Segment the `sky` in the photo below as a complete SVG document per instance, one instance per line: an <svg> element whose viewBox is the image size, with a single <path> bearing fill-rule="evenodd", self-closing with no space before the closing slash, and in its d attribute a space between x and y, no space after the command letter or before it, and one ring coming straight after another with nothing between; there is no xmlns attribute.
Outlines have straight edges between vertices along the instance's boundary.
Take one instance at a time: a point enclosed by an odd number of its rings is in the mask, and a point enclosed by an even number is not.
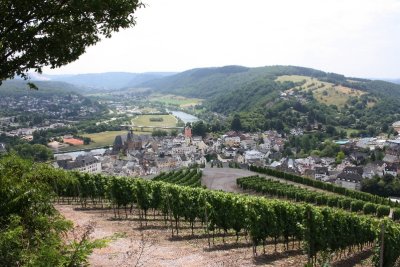
<svg viewBox="0 0 400 267"><path fill-rule="evenodd" d="M137 25L132 28L115 33L111 39L105 39L96 45L88 48L85 53L76 61L59 69L51 70L45 67L44 72L48 74L67 74L121 71L142 73L155 71L178 72L194 68L233 65L256 67L271 65L291 65L309 67L329 72L334 72L353 77L378 78L400 78L400 0L239 0L141 0L147 5L135 13Z"/></svg>

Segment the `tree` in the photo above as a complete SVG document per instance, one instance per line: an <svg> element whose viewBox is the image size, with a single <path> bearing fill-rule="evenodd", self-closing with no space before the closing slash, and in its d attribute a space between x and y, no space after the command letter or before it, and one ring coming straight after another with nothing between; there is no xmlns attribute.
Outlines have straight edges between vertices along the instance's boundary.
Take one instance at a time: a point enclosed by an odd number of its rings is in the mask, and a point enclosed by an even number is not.
<svg viewBox="0 0 400 267"><path fill-rule="evenodd" d="M345 159L345 155L343 151L339 151L337 154L336 159L336 163L339 164Z"/></svg>
<svg viewBox="0 0 400 267"><path fill-rule="evenodd" d="M152 132L152 136L157 137L164 137L168 135L168 132L164 130L158 129L157 129Z"/></svg>
<svg viewBox="0 0 400 267"><path fill-rule="evenodd" d="M231 123L231 129L235 131L240 131L242 130L242 126L240 118L241 117L237 114L235 114Z"/></svg>
<svg viewBox="0 0 400 267"><path fill-rule="evenodd" d="M192 131L193 135L205 137L208 130L206 125L205 125L203 121L198 121L194 123L193 123L192 127Z"/></svg>
<svg viewBox="0 0 400 267"><path fill-rule="evenodd" d="M85 52L85 48L95 44L100 41L102 37L110 38L112 33L122 28L127 28L135 25L134 11L144 5L138 0L109 0L87 1L47 0L17 1L11 0L2 0L0 4L0 81L11 78L17 75L27 78L27 73L31 68L40 74L43 67L48 66L56 68L74 61Z"/></svg>

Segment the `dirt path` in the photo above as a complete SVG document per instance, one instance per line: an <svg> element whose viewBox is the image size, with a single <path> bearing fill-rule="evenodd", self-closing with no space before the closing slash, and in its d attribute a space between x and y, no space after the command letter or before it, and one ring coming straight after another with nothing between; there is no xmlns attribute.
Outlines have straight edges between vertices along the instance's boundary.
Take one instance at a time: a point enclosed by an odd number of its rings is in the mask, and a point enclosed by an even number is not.
<svg viewBox="0 0 400 267"><path fill-rule="evenodd" d="M225 168L213 168L207 167L203 169L202 184L206 186L209 189L217 190L221 190L229 192L240 192L240 190L236 184L236 178L251 176L256 175L256 173L246 170L241 169Z"/></svg>
<svg viewBox="0 0 400 267"><path fill-rule="evenodd" d="M228 192L244 192L239 188L237 187L236 182L237 178L258 175L264 177L284 183L301 187L311 191L323 192L329 195L333 195L334 193L326 191L305 185L300 184L282 179L254 172L248 170L231 168L213 168L207 167L203 169L202 184L206 186L209 189L218 190L222 190Z"/></svg>
<svg viewBox="0 0 400 267"><path fill-rule="evenodd" d="M307 257L298 249L286 252L279 249L275 254L273 245L267 246L267 255L263 255L253 258L251 248L242 237L238 246L234 241L235 237L227 238L227 244L223 245L221 237L216 239L216 245L209 249L206 236L202 235L200 239L191 237L189 228L183 229L180 238L171 239L171 233L162 221L149 221L148 227L144 230L140 230L140 223L130 216L130 220L114 220L112 211L96 210L76 210L73 206L57 205L56 208L68 219L74 222L74 226L82 226L95 221L95 229L91 238L103 238L112 236L117 234L119 237L109 243L106 248L96 249L90 257L90 266L118 267L129 266L197 266L202 267L211 266L304 266ZM137 258L140 253L140 259ZM197 230L202 233L201 229Z"/></svg>

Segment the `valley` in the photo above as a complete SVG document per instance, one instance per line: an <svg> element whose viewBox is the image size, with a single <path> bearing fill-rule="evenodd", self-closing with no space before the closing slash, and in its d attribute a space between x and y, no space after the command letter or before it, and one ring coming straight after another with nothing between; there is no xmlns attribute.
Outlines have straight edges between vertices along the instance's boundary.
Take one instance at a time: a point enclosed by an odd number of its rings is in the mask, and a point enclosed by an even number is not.
<svg viewBox="0 0 400 267"><path fill-rule="evenodd" d="M136 183L136 177L142 177L145 181L207 188L214 192L231 192L246 199L251 196L301 207L311 204L317 214L327 209L338 216L354 216L358 218L399 220L400 211L394 201L400 197L400 159L397 121L400 121L400 112L397 102L400 98L400 86L384 82L353 78L306 68L287 66L248 68L237 66L197 69L147 80L131 88L88 90L69 90L79 85L61 85L55 81L39 83L39 94L23 91L23 82L7 83L1 93L7 96L1 118L0 153L7 157L9 151L24 158L49 163L60 170L87 172L77 180L96 178L98 182L116 179ZM209 248L204 227L197 226L193 228L195 239L191 233L191 223L184 219L176 230L180 236L170 237L171 229L160 214L147 222L144 228L139 205L124 218L115 218L114 198L104 202L106 209L95 207L79 208L78 203L75 198L73 207L61 202L55 206L65 216L81 227L97 220L92 239L114 236L107 247L95 250L90 259L91 264L97 266L117 266L140 255L140 264L159 266L226 266L260 265L273 266L303 266L308 259L303 247L312 243L308 238L302 245L288 249L282 240L270 236L265 246L249 239L258 233L247 233L251 225L247 224L238 241L232 228L223 234L223 222L215 221L219 232L215 237L215 244ZM372 242L364 241L365 248L342 257L338 249L330 259L332 266L372 266ZM17 107L30 107L30 114L24 115ZM316 252L312 257L321 261L324 253ZM246 211L246 223L251 223L251 211ZM196 214L196 225L201 225L202 215ZM256 256L251 248L264 252ZM267 177L268 181L259 180L256 176ZM94 188L85 190L81 191L93 194ZM14 86L20 89L9 94ZM317 252L325 249L316 245ZM192 177L191 171L201 176ZM181 214L177 218L190 218ZM303 219L297 223L307 225ZM146 242L139 239L146 235ZM51 105L55 100L60 105Z"/></svg>

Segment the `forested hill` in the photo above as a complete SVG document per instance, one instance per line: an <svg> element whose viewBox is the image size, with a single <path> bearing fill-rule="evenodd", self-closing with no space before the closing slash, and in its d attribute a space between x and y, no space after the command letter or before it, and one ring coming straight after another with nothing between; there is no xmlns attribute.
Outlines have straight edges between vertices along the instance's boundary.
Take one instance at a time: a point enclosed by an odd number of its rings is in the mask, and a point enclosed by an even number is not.
<svg viewBox="0 0 400 267"><path fill-rule="evenodd" d="M346 77L340 74L330 73L308 68L291 66L271 66L255 68L250 68L239 66L224 66L226 67L193 69L172 76L147 82L139 85L159 92L206 99L204 106L209 110L231 116L236 112L241 115L244 130L273 129L282 130L294 127L301 127L312 128L318 124L362 131L364 135L372 135L382 131L386 131L393 122L400 119L400 108L398 104L400 100L400 85L384 81L380 81Z"/></svg>
<svg viewBox="0 0 400 267"><path fill-rule="evenodd" d="M11 80L4 81L0 87L0 96L9 96L13 95L14 96L25 95L29 93L36 96L54 94L68 94L72 92L77 93L81 92L82 90L81 88L71 84L63 82L49 81L34 81L35 86L37 86L38 90L30 90L27 84L29 82L19 79Z"/></svg>
<svg viewBox="0 0 400 267"><path fill-rule="evenodd" d="M270 66L253 68L249 68L241 66L223 66L225 67L205 68L199 68L190 70L166 77L145 82L139 85L141 87L147 87L160 92L172 93L186 96L203 98L214 97L219 94L238 90L253 83L259 84L263 82L274 81L277 77L285 75L301 75L315 78L321 81L330 82L376 93L383 93L384 95L395 94L400 97L400 85L383 81L374 81L365 79L353 78L348 78L341 74L329 73L309 68L293 66Z"/></svg>

